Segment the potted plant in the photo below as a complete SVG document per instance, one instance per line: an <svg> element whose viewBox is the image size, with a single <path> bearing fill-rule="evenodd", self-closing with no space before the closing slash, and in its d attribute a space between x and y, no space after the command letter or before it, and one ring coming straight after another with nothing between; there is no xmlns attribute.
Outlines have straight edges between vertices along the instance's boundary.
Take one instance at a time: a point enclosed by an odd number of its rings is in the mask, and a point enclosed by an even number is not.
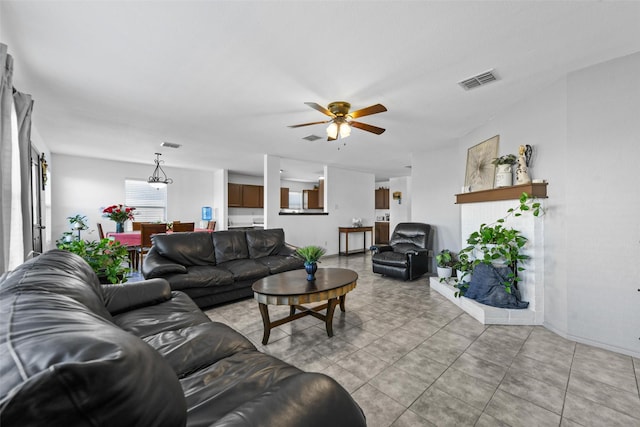
<svg viewBox="0 0 640 427"><path fill-rule="evenodd" d="M317 264L322 256L326 253L326 249L318 246L311 245L309 246L301 247L296 249L296 256L304 260L305 269L308 275L306 280L311 281L315 279L315 273L317 270Z"/></svg>
<svg viewBox="0 0 640 427"><path fill-rule="evenodd" d="M522 193L519 200L519 205L515 208L510 208L505 216L490 224L481 224L478 230L471 233L467 240L468 246L460 251L460 259L468 260L470 272L478 263L507 265L511 270L503 284L507 293L511 293L511 288L516 287L519 281L518 272L524 271L523 262L530 257L521 252L528 240L519 230L504 227L505 220L510 216L520 216L525 212L530 212L536 217L543 213L540 203L536 202L526 193ZM466 288L459 280L458 287L459 291L456 296L464 295Z"/></svg>
<svg viewBox="0 0 640 427"><path fill-rule="evenodd" d="M458 260L454 264L453 268L456 270L456 277L458 283L465 283L469 282L471 278L471 274L473 270L473 260L471 260L468 253L462 251L459 253Z"/></svg>
<svg viewBox="0 0 640 427"><path fill-rule="evenodd" d="M108 239L107 238L96 241L75 240L67 241L63 238L56 242L58 248L72 252L82 257L91 267L95 271L99 278L101 283L123 283L127 281L126 275L131 271L126 265L128 261L128 250L126 246L122 246L119 242Z"/></svg>
<svg viewBox="0 0 640 427"><path fill-rule="evenodd" d="M511 186L513 183L513 170L512 166L517 162L516 156L512 154L508 154L497 158L494 158L491 163L496 165L495 186L498 187L502 187Z"/></svg>
<svg viewBox="0 0 640 427"><path fill-rule="evenodd" d="M447 249L443 249L436 255L436 259L438 276L442 282L451 277L452 275L452 270L454 263L454 257L452 253Z"/></svg>
<svg viewBox="0 0 640 427"><path fill-rule="evenodd" d="M72 229L78 232L76 238L78 241L81 237L81 231L88 229L86 216L81 215L77 213L76 215L68 217L67 218ZM68 242L73 239L73 231L63 233Z"/></svg>

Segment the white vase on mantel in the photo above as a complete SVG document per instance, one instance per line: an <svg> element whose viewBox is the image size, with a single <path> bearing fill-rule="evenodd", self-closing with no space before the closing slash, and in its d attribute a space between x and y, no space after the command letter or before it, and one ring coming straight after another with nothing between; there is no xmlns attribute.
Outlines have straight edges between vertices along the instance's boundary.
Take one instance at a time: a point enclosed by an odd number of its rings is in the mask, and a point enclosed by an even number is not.
<svg viewBox="0 0 640 427"><path fill-rule="evenodd" d="M510 164L501 164L496 167L495 188L513 186L513 166Z"/></svg>

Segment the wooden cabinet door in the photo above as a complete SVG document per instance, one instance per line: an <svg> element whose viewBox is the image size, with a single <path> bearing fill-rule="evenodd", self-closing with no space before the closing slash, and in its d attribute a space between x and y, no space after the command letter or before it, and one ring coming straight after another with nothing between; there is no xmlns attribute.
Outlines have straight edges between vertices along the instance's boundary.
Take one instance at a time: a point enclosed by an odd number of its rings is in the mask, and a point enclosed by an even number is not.
<svg viewBox="0 0 640 427"><path fill-rule="evenodd" d="M318 201L319 191L316 189L312 190L303 190L303 207L307 209L319 209L321 208Z"/></svg>
<svg viewBox="0 0 640 427"><path fill-rule="evenodd" d="M253 208L258 208L263 207L263 190L262 186L254 185L242 185L242 207Z"/></svg>
<svg viewBox="0 0 640 427"><path fill-rule="evenodd" d="M375 244L389 244L389 222L375 222Z"/></svg>
<svg viewBox="0 0 640 427"><path fill-rule="evenodd" d="M280 208L283 209L288 209L289 207L289 188L281 187L280 190Z"/></svg>
<svg viewBox="0 0 640 427"><path fill-rule="evenodd" d="M228 207L242 207L242 202L243 186L240 184L228 183Z"/></svg>
<svg viewBox="0 0 640 427"><path fill-rule="evenodd" d="M380 188L376 190L375 191L375 208L378 209L389 209L389 189L384 188Z"/></svg>

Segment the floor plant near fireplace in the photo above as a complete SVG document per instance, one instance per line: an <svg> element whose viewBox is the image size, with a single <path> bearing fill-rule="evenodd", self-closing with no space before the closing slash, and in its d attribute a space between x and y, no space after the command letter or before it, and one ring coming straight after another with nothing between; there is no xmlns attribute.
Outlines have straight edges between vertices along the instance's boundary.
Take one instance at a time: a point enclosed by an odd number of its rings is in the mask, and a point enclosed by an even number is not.
<svg viewBox="0 0 640 427"><path fill-rule="evenodd" d="M507 227L503 224L510 215L519 216L529 212L536 217L542 215L543 211L540 203L526 193L522 193L517 206L508 210L505 216L490 224L481 224L478 230L471 233L467 240L468 246L460 251L459 258L473 261L467 261L474 269L479 263L505 265L511 267L511 272L503 283L506 292L511 293L512 287L516 288L520 279L517 273L526 270L522 263L530 257L523 253L523 249L528 240L519 230ZM469 284L460 279L456 285L458 291L455 296L463 296L468 288Z"/></svg>

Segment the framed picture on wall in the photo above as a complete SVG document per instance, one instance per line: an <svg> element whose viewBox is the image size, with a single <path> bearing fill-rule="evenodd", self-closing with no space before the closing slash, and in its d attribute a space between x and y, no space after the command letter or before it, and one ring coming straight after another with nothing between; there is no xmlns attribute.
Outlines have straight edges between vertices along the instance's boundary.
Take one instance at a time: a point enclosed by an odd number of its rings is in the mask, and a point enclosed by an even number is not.
<svg viewBox="0 0 640 427"><path fill-rule="evenodd" d="M499 138L499 134L468 149L465 179L465 188L468 191L479 191L493 188L495 176L495 166L491 163L493 159L497 157Z"/></svg>

